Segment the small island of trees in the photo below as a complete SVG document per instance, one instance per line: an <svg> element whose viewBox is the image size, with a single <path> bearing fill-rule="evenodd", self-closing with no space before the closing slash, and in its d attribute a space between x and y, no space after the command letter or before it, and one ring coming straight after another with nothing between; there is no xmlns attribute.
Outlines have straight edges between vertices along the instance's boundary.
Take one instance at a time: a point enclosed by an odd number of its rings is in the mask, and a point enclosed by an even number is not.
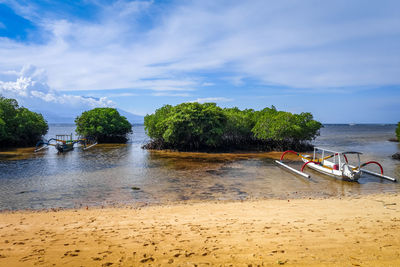
<svg viewBox="0 0 400 267"><path fill-rule="evenodd" d="M0 95L0 147L14 147L33 146L48 132L48 125L42 115L31 111L23 107L19 107L18 102L14 99L5 98Z"/></svg>
<svg viewBox="0 0 400 267"><path fill-rule="evenodd" d="M319 135L319 131L322 126L320 122L313 120L312 113L293 114L289 112L279 111L273 106L259 111L251 109L241 110L237 108L220 108L214 103L200 104L201 103L184 103L174 106L166 105L156 110L154 114L145 116L144 120L145 130L151 141L143 147L149 149L170 149L182 151L228 151L241 150L264 151L293 149L304 151L312 148L310 141Z"/></svg>
<svg viewBox="0 0 400 267"><path fill-rule="evenodd" d="M86 138L90 137L96 139L100 143L125 143L128 139L126 134L132 133L132 126L128 120L123 116L120 115L118 111L114 108L96 108L91 110L83 112L82 114L75 119L76 127L76 132L80 135Z"/></svg>

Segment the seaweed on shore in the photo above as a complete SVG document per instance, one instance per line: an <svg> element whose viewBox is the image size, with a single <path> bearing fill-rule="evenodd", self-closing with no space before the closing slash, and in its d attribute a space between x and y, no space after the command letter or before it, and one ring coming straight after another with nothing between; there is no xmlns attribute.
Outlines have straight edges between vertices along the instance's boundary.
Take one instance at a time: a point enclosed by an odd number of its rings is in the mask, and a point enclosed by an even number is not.
<svg viewBox="0 0 400 267"><path fill-rule="evenodd" d="M311 143L307 142L298 142L287 140L251 140L248 142L223 142L220 146L214 147L206 146L194 147L189 144L186 146L182 145L178 146L164 142L161 140L152 140L146 144L142 146L143 149L154 150L175 150L185 152L224 152L247 151L263 151L261 152L278 151L292 150L299 151L312 151L314 147Z"/></svg>

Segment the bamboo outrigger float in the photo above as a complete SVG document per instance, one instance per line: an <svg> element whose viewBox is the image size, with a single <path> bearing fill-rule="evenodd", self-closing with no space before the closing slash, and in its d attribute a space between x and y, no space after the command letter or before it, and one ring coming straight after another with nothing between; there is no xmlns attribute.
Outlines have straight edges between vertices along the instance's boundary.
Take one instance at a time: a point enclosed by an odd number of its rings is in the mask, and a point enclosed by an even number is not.
<svg viewBox="0 0 400 267"><path fill-rule="evenodd" d="M303 172L306 166L311 168L324 174L345 180L352 181L356 181L361 177L362 173L366 173L372 175L395 182L397 181L396 179L385 175L384 174L381 164L375 161L371 161L361 164L360 158L361 152L351 151L339 152L317 147L315 146L313 156L307 155L303 155L294 151L290 150L283 152L280 161L275 160L275 162L293 172L307 178L311 176ZM304 163L300 171L293 168L287 165L282 162L284 157L288 153L294 154L300 157ZM370 164L375 164L379 166L380 170L380 174L362 168ZM351 155L356 156L356 161L354 165L350 165L348 158Z"/></svg>
<svg viewBox="0 0 400 267"><path fill-rule="evenodd" d="M73 137L72 132L71 135L56 135L56 138L52 138L48 140L43 139L39 141L36 145L36 150L35 148L34 152L37 152L50 146L54 146L57 150L57 151L61 153L69 151L73 149L75 144L79 144L84 147L82 148L85 150L90 148L96 145L97 143L94 139L90 138L79 138L74 140Z"/></svg>

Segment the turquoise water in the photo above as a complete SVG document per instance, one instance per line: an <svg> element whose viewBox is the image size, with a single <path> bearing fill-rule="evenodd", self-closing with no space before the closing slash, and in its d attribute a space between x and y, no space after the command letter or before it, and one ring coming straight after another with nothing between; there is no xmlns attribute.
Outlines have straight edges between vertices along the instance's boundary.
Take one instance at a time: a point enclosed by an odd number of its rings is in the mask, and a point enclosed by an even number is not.
<svg viewBox="0 0 400 267"><path fill-rule="evenodd" d="M83 206L159 204L184 201L236 200L245 199L352 196L383 192L400 192L399 183L393 183L369 176L365 176L356 183L341 181L309 170L312 180L304 179L278 167L273 160L261 155L241 154L182 153L147 151L140 148L148 139L142 125L134 126L134 132L127 145L99 145L85 151L78 148L64 154L58 154L53 147L20 160L0 160L0 210L15 209L71 208ZM400 150L399 144L387 140L394 137L395 125L326 125L321 131L321 136L314 141L315 145L338 150L357 150L363 152L362 161L375 160L381 162L387 175L400 179L400 161L392 160L391 155ZM51 125L48 136L74 133L74 125ZM291 165L300 168L300 163L292 162Z"/></svg>

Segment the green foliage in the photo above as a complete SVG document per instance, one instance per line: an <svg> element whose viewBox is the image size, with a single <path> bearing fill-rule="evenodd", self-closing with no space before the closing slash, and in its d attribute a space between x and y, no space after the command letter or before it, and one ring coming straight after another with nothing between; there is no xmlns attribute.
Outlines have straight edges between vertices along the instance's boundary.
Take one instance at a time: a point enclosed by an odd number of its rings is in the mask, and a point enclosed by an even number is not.
<svg viewBox="0 0 400 267"><path fill-rule="evenodd" d="M22 146L35 145L48 130L48 125L41 114L29 111L29 110L23 107L19 107L17 101L14 99L8 99L0 96L0 146Z"/></svg>
<svg viewBox="0 0 400 267"><path fill-rule="evenodd" d="M223 110L212 103L201 104L197 103L183 103L174 107L167 105L157 110L154 114L146 116L144 121L147 134L153 139L164 142L170 146L179 149L185 149L196 150L204 146L211 147L216 147L221 141L226 121Z"/></svg>
<svg viewBox="0 0 400 267"><path fill-rule="evenodd" d="M227 123L224 132L224 139L229 142L233 142L238 143L246 142L253 138L252 128L254 127L255 122L254 118L255 114L254 110L250 109L241 110L236 107L234 108L225 108L224 113L227 118Z"/></svg>
<svg viewBox="0 0 400 267"><path fill-rule="evenodd" d="M314 121L311 113L307 113L293 114L289 112L278 111L274 107L270 108L266 108L261 111L257 112L255 125L252 131L256 138L263 139L284 140L297 142L306 141L311 141L319 134L319 130L322 126L321 122Z"/></svg>
<svg viewBox="0 0 400 267"><path fill-rule="evenodd" d="M42 115L37 113L32 112L25 108L20 108L17 114L16 118L18 122L18 126L16 130L16 134L22 139L31 140L38 140L47 132L48 128L47 122L44 120Z"/></svg>
<svg viewBox="0 0 400 267"><path fill-rule="evenodd" d="M0 144L1 146L2 142L5 138L5 137L7 134L6 130L7 128L6 124L2 117L3 115L2 116L2 111L0 108Z"/></svg>
<svg viewBox="0 0 400 267"><path fill-rule="evenodd" d="M219 149L227 150L234 149L283 149L289 146L293 147L315 138L319 133L322 124L314 120L310 113L293 114L288 112L278 111L273 106L260 111L255 111L251 109L241 110L237 108L229 108L221 109L213 103L185 103L175 106L165 105L154 113L145 117L145 129L152 142L145 147L150 148L188 150Z"/></svg>
<svg viewBox="0 0 400 267"><path fill-rule="evenodd" d="M164 105L163 107L156 110L154 114L148 115L145 116L144 121L145 129L147 133L147 135L156 140L160 140L163 139L163 135L164 133L167 129L167 127L165 123L166 119L172 114L172 106L170 105Z"/></svg>
<svg viewBox="0 0 400 267"><path fill-rule="evenodd" d="M398 140L400 141L400 123L399 121L396 129L396 135Z"/></svg>
<svg viewBox="0 0 400 267"><path fill-rule="evenodd" d="M121 116L117 110L113 108L97 108L84 112L74 120L77 126L76 131L79 135L86 137L91 137L96 138L98 142L127 142L127 134L132 133L132 126L127 119L123 116Z"/></svg>

